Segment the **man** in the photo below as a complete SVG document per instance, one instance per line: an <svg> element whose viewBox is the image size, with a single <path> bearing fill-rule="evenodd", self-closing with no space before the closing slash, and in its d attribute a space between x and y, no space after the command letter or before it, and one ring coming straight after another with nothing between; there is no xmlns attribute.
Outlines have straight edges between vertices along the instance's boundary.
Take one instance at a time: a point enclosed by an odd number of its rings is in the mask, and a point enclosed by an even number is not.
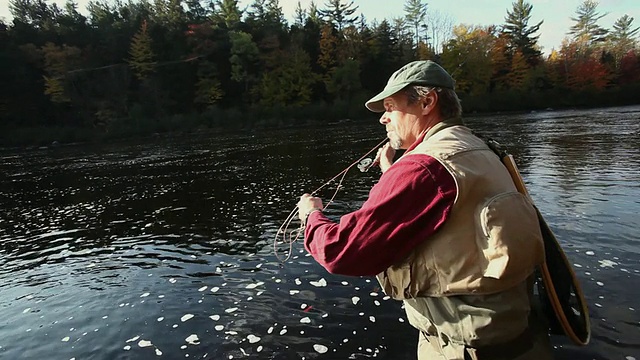
<svg viewBox="0 0 640 360"><path fill-rule="evenodd" d="M404 303L408 320L419 332L418 359L459 359L492 360L496 359L543 360L552 358L547 330L532 304L532 272L545 259L542 238L535 209L526 197L518 193L509 174L497 156L462 123L460 102L454 90L454 81L444 69L432 61L416 61L406 65L392 75L384 90L366 103L368 110L383 113L379 121L386 127L389 143L379 150L379 165L383 174L360 209L341 217L337 224L322 214L322 200L304 193L298 204L300 218L305 224L305 249L331 273L355 276L376 275L386 294ZM397 149L406 149L404 155L394 163L393 158Z"/></svg>

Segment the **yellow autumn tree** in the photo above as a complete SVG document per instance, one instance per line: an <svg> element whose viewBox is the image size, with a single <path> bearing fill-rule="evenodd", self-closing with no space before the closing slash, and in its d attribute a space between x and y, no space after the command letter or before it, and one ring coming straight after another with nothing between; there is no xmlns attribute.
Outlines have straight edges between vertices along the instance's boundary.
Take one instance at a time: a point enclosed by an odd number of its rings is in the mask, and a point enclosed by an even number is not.
<svg viewBox="0 0 640 360"><path fill-rule="evenodd" d="M45 88L44 93L49 96L52 102L57 103L62 103L71 101L63 83L65 83L67 72L74 69L78 63L81 55L81 51L78 47L64 45L59 46L49 42L44 45L40 50L44 61L44 70L47 75L43 75Z"/></svg>

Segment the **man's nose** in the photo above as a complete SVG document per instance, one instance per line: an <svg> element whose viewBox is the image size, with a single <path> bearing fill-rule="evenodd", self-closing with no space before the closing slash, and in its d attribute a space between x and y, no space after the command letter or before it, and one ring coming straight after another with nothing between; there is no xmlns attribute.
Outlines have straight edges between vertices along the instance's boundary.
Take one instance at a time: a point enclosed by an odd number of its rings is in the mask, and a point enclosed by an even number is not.
<svg viewBox="0 0 640 360"><path fill-rule="evenodd" d="M390 122L389 121L388 112L384 112L380 118L379 121L381 124L385 125Z"/></svg>

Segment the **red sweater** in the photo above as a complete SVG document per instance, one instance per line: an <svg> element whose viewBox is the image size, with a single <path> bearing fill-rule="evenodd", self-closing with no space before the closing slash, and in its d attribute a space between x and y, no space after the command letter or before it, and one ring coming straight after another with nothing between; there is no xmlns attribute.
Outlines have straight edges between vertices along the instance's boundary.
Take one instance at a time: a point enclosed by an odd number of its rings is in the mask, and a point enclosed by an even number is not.
<svg viewBox="0 0 640 360"><path fill-rule="evenodd" d="M339 223L334 223L320 212L314 212L309 216L305 230L305 248L329 273L354 276L376 275L405 257L419 244L437 231L447 219L456 197L456 186L452 175L434 158L421 154L409 154L401 158L382 175L379 181L371 190L368 198L359 210L342 216Z"/></svg>

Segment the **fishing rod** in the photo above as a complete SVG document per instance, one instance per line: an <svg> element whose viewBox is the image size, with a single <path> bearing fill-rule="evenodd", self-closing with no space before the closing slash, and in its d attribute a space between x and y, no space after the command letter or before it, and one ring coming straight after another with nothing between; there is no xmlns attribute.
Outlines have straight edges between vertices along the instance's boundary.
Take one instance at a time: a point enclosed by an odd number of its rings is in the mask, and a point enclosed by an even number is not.
<svg viewBox="0 0 640 360"><path fill-rule="evenodd" d="M282 262L286 262L291 257L293 244L299 239L300 235L304 232L305 222L301 221L299 228L289 231L290 224L295 219L295 215L298 211L297 204L289 214L276 233L273 244L275 257ZM334 200L348 171L356 165L361 172L367 172L373 167L379 164L381 154L379 152L373 159L368 156L379 148L388 141L387 137L363 155L340 172L311 193L310 195L313 196L319 192L319 191L333 182L337 179L340 178L334 194L326 204L322 210L325 211ZM285 258L281 259L277 252L278 238L282 233L283 238L282 242L289 245L289 250Z"/></svg>

